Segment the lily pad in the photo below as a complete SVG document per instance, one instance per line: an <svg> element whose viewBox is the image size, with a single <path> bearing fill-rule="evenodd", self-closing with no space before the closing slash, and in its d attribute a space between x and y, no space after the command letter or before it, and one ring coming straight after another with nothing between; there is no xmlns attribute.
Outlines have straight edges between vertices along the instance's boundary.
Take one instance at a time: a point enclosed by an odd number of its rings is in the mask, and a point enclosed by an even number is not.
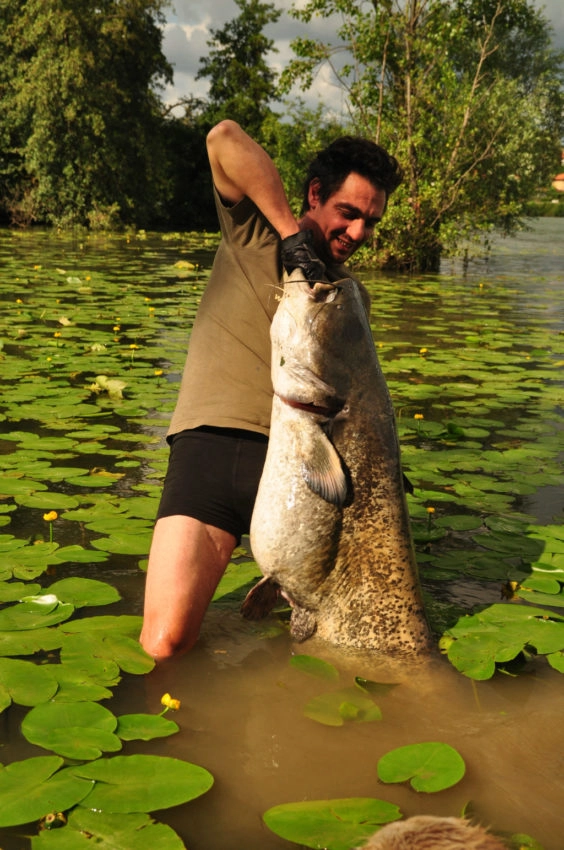
<svg viewBox="0 0 564 850"><path fill-rule="evenodd" d="M78 760L98 759L103 752L115 752L120 750L122 746L121 740L114 733L117 727L117 717L96 702L52 702L39 705L30 710L22 722L22 733L29 742L51 750L59 755Z"/></svg>
<svg viewBox="0 0 564 850"><path fill-rule="evenodd" d="M264 813L263 820L271 831L283 838L305 847L329 850L347 850L364 842L381 825L400 819L402 815L398 807L388 802L373 798L345 798L289 803L275 806Z"/></svg>
<svg viewBox="0 0 564 850"><path fill-rule="evenodd" d="M11 701L21 705L33 706L48 700L57 692L58 684L49 667L39 666L30 661L6 658L0 658L0 681L3 691L7 693L9 697L8 706Z"/></svg>
<svg viewBox="0 0 564 850"><path fill-rule="evenodd" d="M447 744L436 742L423 742L394 749L380 758L377 768L379 781L388 783L409 782L413 790L430 793L443 790L457 784L465 775L465 763L459 753L452 747Z"/></svg>
<svg viewBox="0 0 564 850"><path fill-rule="evenodd" d="M0 632L0 656L29 655L42 651L47 652L59 648L63 640L63 635L56 629L46 627L27 631L6 631Z"/></svg>
<svg viewBox="0 0 564 850"><path fill-rule="evenodd" d="M336 726L343 726L345 721L368 722L382 720L382 714L380 709L366 693L358 687L349 687L315 697L306 704L304 711L305 716L323 725Z"/></svg>
<svg viewBox="0 0 564 850"><path fill-rule="evenodd" d="M75 775L82 778L95 780L96 784L88 800L88 807L98 811L114 813L148 812L162 809L185 803L202 795L213 786L213 776L203 767L173 758L145 755L134 755L100 759L90 764L72 768Z"/></svg>
<svg viewBox="0 0 564 850"><path fill-rule="evenodd" d="M0 603L15 602L21 600L22 596L31 594L35 594L42 590L39 584L32 585L21 582L16 582L0 581Z"/></svg>
<svg viewBox="0 0 564 850"><path fill-rule="evenodd" d="M337 680L339 676L338 670L330 663L316 657L304 654L299 654L291 657L289 662L291 667L316 677L331 680Z"/></svg>
<svg viewBox="0 0 564 850"><path fill-rule="evenodd" d="M116 733L122 740L143 740L148 741L157 738L169 736L179 731L179 726L173 721L162 716L138 713L118 716L118 725Z"/></svg>
<svg viewBox="0 0 564 850"><path fill-rule="evenodd" d="M169 825L155 823L148 814L108 814L93 811L80 807L70 813L67 824L63 829L51 830L44 830L32 838L31 850L91 850L93 845L98 850L185 850L185 844Z"/></svg>
<svg viewBox="0 0 564 850"><path fill-rule="evenodd" d="M45 756L32 758L0 767L0 827L15 826L37 820L50 811L65 811L85 799L92 789L93 782L77 776L69 769L59 770L65 760L56 756Z"/></svg>
<svg viewBox="0 0 564 850"><path fill-rule="evenodd" d="M111 553L125 555L144 555L148 553L150 547L152 535L152 531L146 531L145 533L135 534L129 534L125 532L114 532L108 537L99 538L92 540L92 545L96 548Z"/></svg>
<svg viewBox="0 0 564 850"><path fill-rule="evenodd" d="M539 607L509 604L495 604L472 616L463 617L447 632L452 640L446 647L448 658L455 667L470 678L481 680L490 678L495 672L496 665L513 660L527 647L533 647L539 654L548 654L564 649L564 617Z"/></svg>
<svg viewBox="0 0 564 850"><path fill-rule="evenodd" d="M108 605L121 599L119 592L111 585L98 580L81 577L70 577L58 581L49 586L48 592L56 595L64 602L71 603L77 608L92 606Z"/></svg>
<svg viewBox="0 0 564 850"><path fill-rule="evenodd" d="M51 598L48 594L31 597L18 604L0 610L0 631L12 631L42 628L63 622L71 617L74 611L74 606L67 603L62 603L55 597Z"/></svg>
<svg viewBox="0 0 564 850"><path fill-rule="evenodd" d="M218 602L225 597L229 597L239 592L251 582L255 581L262 577L260 569L255 561L247 561L240 564L230 563L221 579L212 599L214 603Z"/></svg>

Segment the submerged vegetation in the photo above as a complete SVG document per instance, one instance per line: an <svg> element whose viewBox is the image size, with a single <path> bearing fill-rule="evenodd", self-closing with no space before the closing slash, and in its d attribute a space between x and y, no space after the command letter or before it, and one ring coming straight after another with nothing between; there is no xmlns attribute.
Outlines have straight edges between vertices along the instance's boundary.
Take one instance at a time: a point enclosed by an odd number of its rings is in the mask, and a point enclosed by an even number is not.
<svg viewBox="0 0 564 850"><path fill-rule="evenodd" d="M122 680L146 674L154 665L136 643L141 619L119 598L119 574L144 568L166 460L165 430L175 400L189 329L207 278L215 237L203 235L88 237L3 232L0 240L2 317L0 327L1 392L0 427L0 711L21 713L21 737L32 756L0 766L0 828L24 825L33 849L81 847L85 833L118 848L182 848L182 841L170 827L154 822L149 813L197 798L210 788L214 778L205 766L142 751L145 743L178 733L182 709L169 693L147 713L113 713L111 703ZM538 495L561 492L562 425L564 338L560 321L563 281L537 277L533 287L493 276L463 278L445 275L416 278L390 277L366 281L372 293L375 340L396 408L406 472L414 487L409 506L429 618L445 657L462 675L478 681L545 665L564 673L564 527L553 514L538 516ZM276 833L307 846L347 847L403 812L383 800L352 798L280 805L264 813L265 823ZM392 685L361 679L346 681L327 662L305 655L292 657L292 669L319 680L319 691L302 705L306 718L328 727L386 721L385 701ZM464 755L437 741L426 741L383 757L377 765L380 782L410 782L412 787L433 794L464 780ZM217 591L214 604L235 607L259 570L242 549ZM256 639L264 640L287 629L283 609ZM460 584L479 589L480 600L469 606L459 599Z"/></svg>

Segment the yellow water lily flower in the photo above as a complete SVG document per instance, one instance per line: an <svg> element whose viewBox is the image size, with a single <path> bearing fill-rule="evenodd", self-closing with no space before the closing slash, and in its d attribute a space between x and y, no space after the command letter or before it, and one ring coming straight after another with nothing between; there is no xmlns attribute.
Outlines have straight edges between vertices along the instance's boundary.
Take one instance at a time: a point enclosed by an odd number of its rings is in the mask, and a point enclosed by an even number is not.
<svg viewBox="0 0 564 850"><path fill-rule="evenodd" d="M58 513L53 510L43 515L43 519L47 522L52 522L58 518Z"/></svg>
<svg viewBox="0 0 564 850"><path fill-rule="evenodd" d="M162 696L161 700L161 704L167 709L178 710L181 704L179 700L171 697L169 693L167 693Z"/></svg>
<svg viewBox="0 0 564 850"><path fill-rule="evenodd" d="M420 413L416 413L415 415L414 413L414 419L417 420L423 420L424 418L424 414Z"/></svg>

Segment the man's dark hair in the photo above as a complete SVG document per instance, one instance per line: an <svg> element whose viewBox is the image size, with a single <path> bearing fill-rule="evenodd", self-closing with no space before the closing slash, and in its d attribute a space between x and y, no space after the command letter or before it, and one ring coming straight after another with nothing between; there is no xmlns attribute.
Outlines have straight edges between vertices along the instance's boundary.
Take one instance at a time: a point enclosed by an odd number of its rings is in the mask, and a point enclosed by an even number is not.
<svg viewBox="0 0 564 850"><path fill-rule="evenodd" d="M390 195L402 181L403 176L401 168L397 160L379 145L365 138L352 136L342 136L333 142L323 150L319 151L309 167L304 186L304 194L301 214L309 209L308 193L310 184L313 179L319 180L320 187L319 196L323 204L339 189L350 173L356 173L368 180L377 188L386 191L386 204Z"/></svg>

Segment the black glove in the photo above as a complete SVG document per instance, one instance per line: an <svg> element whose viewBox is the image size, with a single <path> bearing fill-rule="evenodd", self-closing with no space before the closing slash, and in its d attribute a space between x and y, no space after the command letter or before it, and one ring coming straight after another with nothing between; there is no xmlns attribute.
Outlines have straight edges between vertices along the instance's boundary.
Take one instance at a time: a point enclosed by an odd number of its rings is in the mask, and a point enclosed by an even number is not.
<svg viewBox="0 0 564 850"><path fill-rule="evenodd" d="M283 239L281 243L281 257L283 266L288 274L298 268L302 270L307 280L312 282L326 279L326 268L316 254L313 245L313 234L311 230L304 230Z"/></svg>

